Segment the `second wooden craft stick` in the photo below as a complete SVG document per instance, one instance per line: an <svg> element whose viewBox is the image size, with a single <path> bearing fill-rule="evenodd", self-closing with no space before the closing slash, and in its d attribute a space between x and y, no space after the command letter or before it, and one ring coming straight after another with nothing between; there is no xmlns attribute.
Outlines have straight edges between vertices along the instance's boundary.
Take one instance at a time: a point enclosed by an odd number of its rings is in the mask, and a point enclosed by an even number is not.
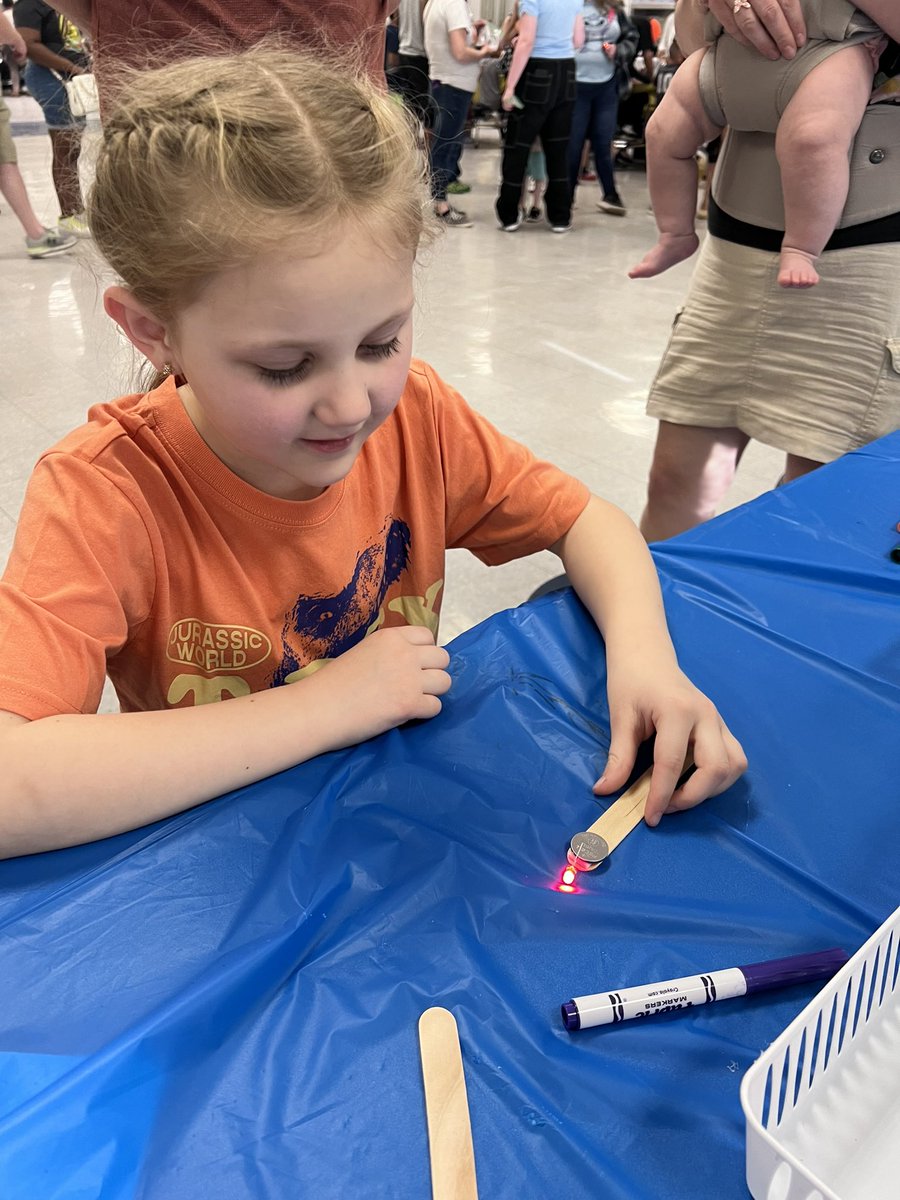
<svg viewBox="0 0 900 1200"><path fill-rule="evenodd" d="M418 1028L426 1104L433 1200L478 1200L474 1154L464 1074L456 1021L449 1011L439 1006L425 1011L420 1018Z"/></svg>

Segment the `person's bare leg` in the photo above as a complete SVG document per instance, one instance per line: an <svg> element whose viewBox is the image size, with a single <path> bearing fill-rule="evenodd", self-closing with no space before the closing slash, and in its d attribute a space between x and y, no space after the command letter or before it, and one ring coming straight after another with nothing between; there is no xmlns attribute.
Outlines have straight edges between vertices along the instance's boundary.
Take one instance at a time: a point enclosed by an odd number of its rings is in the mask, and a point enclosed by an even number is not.
<svg viewBox="0 0 900 1200"><path fill-rule="evenodd" d="M785 470L780 483L788 483L809 473L824 465L821 461L814 460L791 454L787 454Z"/></svg>
<svg viewBox="0 0 900 1200"><path fill-rule="evenodd" d="M654 276L692 255L698 247L699 240L695 232L698 175L695 157L698 147L718 135L720 129L709 120L700 98L699 83L700 64L706 51L700 50L690 56L673 77L667 92L648 123L646 133L647 176L651 201L659 235L658 243L628 274L630 278L642 278Z"/></svg>
<svg viewBox="0 0 900 1200"><path fill-rule="evenodd" d="M813 69L800 85L782 115L776 135L776 152L780 166L785 213L785 229L778 280L782 287L810 288L820 281L814 263L836 227L845 204L849 188L849 152L871 92L873 69L870 52L859 44L836 52Z"/></svg>
<svg viewBox="0 0 900 1200"><path fill-rule="evenodd" d="M737 428L707 428L681 425L660 421L649 478L647 504L640 521L640 529L647 541L656 541L673 536L712 518L732 482L740 459L750 439Z"/></svg>
<svg viewBox="0 0 900 1200"><path fill-rule="evenodd" d="M39 238L44 235L44 227L37 217L31 205L19 167L13 163L0 164L0 190L28 237Z"/></svg>
<svg viewBox="0 0 900 1200"><path fill-rule="evenodd" d="M81 145L82 131L76 127L69 129L49 130L52 149L52 176L62 216L66 217L81 213L84 208L78 173L78 163Z"/></svg>

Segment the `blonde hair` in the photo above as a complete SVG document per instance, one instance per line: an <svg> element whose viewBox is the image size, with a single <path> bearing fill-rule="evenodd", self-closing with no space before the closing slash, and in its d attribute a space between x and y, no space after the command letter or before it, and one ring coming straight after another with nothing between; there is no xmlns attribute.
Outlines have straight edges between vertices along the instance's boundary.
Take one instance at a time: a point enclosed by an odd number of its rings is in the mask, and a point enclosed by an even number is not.
<svg viewBox="0 0 900 1200"><path fill-rule="evenodd" d="M211 276L289 242L313 254L323 247L328 232L347 220L363 226L383 245L414 253L430 226L425 164L410 117L398 102L374 86L363 74L320 54L315 57L270 39L246 50L182 60L152 71L128 71L116 88L104 121L88 215L95 243L125 285L163 324L171 323Z"/></svg>

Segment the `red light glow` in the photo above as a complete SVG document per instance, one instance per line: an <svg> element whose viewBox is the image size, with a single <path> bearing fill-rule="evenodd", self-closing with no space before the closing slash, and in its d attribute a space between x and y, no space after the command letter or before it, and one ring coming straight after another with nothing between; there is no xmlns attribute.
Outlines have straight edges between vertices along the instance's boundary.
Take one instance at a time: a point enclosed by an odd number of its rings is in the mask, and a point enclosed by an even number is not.
<svg viewBox="0 0 900 1200"><path fill-rule="evenodd" d="M555 890L560 892L569 894L578 892L579 889L574 885L577 878L577 872L572 866L566 866L563 871L560 882L555 885Z"/></svg>

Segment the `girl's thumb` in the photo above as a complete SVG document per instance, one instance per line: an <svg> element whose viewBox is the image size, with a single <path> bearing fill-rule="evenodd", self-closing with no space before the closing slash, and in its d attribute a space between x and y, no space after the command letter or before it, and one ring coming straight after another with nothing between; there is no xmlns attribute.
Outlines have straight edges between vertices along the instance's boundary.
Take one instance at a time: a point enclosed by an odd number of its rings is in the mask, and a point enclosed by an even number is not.
<svg viewBox="0 0 900 1200"><path fill-rule="evenodd" d="M630 742L618 741L614 737L611 742L606 765L603 773L592 789L595 794L606 794L622 787L630 776L634 764L637 746L633 738Z"/></svg>

